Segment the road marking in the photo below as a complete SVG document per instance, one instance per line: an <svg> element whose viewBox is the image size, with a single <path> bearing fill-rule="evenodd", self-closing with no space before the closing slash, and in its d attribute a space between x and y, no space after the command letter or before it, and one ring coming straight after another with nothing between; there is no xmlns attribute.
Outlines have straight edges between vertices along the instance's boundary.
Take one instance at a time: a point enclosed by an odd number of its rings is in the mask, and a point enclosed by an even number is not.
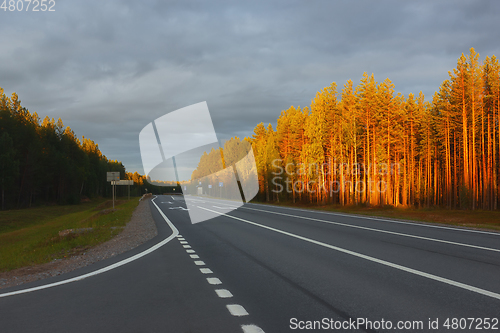
<svg viewBox="0 0 500 333"><path fill-rule="evenodd" d="M192 247L189 245L182 245L184 246L182 247L187 249Z"/></svg>
<svg viewBox="0 0 500 333"><path fill-rule="evenodd" d="M434 228L451 230L455 231L468 232L500 236L500 232L492 232L476 230L468 229L464 228L448 227L436 225L417 223L419 222L406 222L402 221L379 218L360 215L352 214L348 214L328 212L317 210L310 210L279 206L269 205L270 207L280 208L299 211L316 213L354 218L367 219L386 222L411 225L417 226ZM246 203L250 205L262 206L262 205L251 203ZM247 208L248 207L240 206L243 208ZM239 208L238 206L234 208Z"/></svg>
<svg viewBox="0 0 500 333"><path fill-rule="evenodd" d="M206 264L202 261L194 261L195 264L199 266L203 266Z"/></svg>
<svg viewBox="0 0 500 333"><path fill-rule="evenodd" d="M180 241L180 244L188 244L188 242L186 241Z"/></svg>
<svg viewBox="0 0 500 333"><path fill-rule="evenodd" d="M181 237L182 238L178 238L178 240L183 241L185 241L185 239Z"/></svg>
<svg viewBox="0 0 500 333"><path fill-rule="evenodd" d="M186 252L189 253L195 253L195 251L191 249L187 249Z"/></svg>
<svg viewBox="0 0 500 333"><path fill-rule="evenodd" d="M404 224L425 227L443 229L451 230L455 231L468 232L500 236L500 232L493 232L485 231L454 227L449 227L437 225L427 224L420 223L416 221L412 222L408 222L388 219L373 217L366 216L355 214L348 214L329 212L319 210L309 209L302 209L290 207L286 207L273 205L265 205L253 203L246 203L245 206L231 207L235 209L240 208L247 208L246 205L251 205L277 208L278 209L285 209L304 212L315 213L353 218L366 219L399 224Z"/></svg>
<svg viewBox="0 0 500 333"><path fill-rule="evenodd" d="M172 223L160 209L154 201L156 197L150 201L155 205L161 215L172 230L172 234L168 237L162 241L152 246L144 251L137 254L133 256L120 261L113 264L92 272L72 278L60 281L31 288L0 294L0 298L15 295L26 293L49 288L73 282L82 280L86 278L100 274L121 266L136 260L156 250L166 244L177 236L179 233L175 226Z"/></svg>
<svg viewBox="0 0 500 333"><path fill-rule="evenodd" d="M189 211L190 210L183 207L171 207L169 208L170 210L175 209L180 209L185 211Z"/></svg>
<svg viewBox="0 0 500 333"><path fill-rule="evenodd" d="M266 229L270 230L302 240L334 250L364 259L400 270L417 275L454 286L460 288L474 292L500 300L500 294L472 286L435 275L393 263L349 250L338 247L288 232L278 229L263 225L240 218L201 207L199 208L213 212L234 219Z"/></svg>
<svg viewBox="0 0 500 333"><path fill-rule="evenodd" d="M233 297L233 294L229 291L225 289L216 289L215 291L220 298L229 298Z"/></svg>
<svg viewBox="0 0 500 333"><path fill-rule="evenodd" d="M263 212L285 216L289 217L306 219L308 220L325 223L348 227L366 230L378 232L419 239L437 242L466 247L469 247L484 250L492 251L496 252L500 252L500 249L489 248L485 247L468 244L455 242L432 238L401 233L360 226L347 224L343 223L324 220L302 216L288 214L270 211L263 210L254 208L242 207L245 209L253 210Z"/></svg>
<svg viewBox="0 0 500 333"><path fill-rule="evenodd" d="M177 235L178 240L179 239L183 237L183 236L179 234L180 235Z"/></svg>
<svg viewBox="0 0 500 333"><path fill-rule="evenodd" d="M197 255L191 255L189 256L193 259L199 259L199 256Z"/></svg>
<svg viewBox="0 0 500 333"><path fill-rule="evenodd" d="M212 271L208 268L200 268L201 273L206 274L211 274L214 272Z"/></svg>
<svg viewBox="0 0 500 333"><path fill-rule="evenodd" d="M232 207L225 207L213 206L214 208L223 209L235 209Z"/></svg>
<svg viewBox="0 0 500 333"><path fill-rule="evenodd" d="M242 325L241 328L242 328L244 333L265 333L261 328L255 325Z"/></svg>
<svg viewBox="0 0 500 333"><path fill-rule="evenodd" d="M207 278L208 283L212 285L218 285L223 283L219 280L221 279L215 278Z"/></svg>
<svg viewBox="0 0 500 333"><path fill-rule="evenodd" d="M236 304L228 304L226 306L230 313L234 316L245 316L249 314L245 309L243 306Z"/></svg>
<svg viewBox="0 0 500 333"><path fill-rule="evenodd" d="M196 202L205 203L205 201L196 199L188 198L184 198L189 200L191 200L189 201Z"/></svg>

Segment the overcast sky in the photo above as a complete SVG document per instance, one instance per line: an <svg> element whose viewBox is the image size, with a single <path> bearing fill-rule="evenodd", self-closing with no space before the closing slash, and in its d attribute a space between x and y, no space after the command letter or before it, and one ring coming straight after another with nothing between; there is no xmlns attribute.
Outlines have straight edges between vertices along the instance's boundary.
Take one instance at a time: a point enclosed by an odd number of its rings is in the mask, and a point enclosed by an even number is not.
<svg viewBox="0 0 500 333"><path fill-rule="evenodd" d="M364 72L373 73L379 83L388 77L394 82L396 91L405 94L423 91L428 101L454 67L459 56L474 47L483 60L487 54L500 56L500 1L315 1L206 1L131 1L55 0L54 12L0 12L0 86L9 94L17 91L24 106L43 117L60 118L78 134L93 139L108 158L121 160L129 171L143 173L138 140L140 129L164 114L195 103L206 101L219 139L223 140L232 136L249 136L259 122L275 124L281 111L293 105L308 106L318 90L334 82L341 88L349 78L357 85Z"/></svg>

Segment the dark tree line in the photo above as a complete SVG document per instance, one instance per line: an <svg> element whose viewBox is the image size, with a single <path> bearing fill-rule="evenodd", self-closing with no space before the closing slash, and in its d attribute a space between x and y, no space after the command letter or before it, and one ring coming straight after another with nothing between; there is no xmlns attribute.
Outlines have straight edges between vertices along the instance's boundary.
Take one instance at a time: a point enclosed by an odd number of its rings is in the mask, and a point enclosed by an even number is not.
<svg viewBox="0 0 500 333"><path fill-rule="evenodd" d="M106 171L119 171L122 179L127 179L125 169L121 162L109 160L103 155L94 141L84 137L81 142L69 127L65 127L60 119L56 121L47 117L41 121L37 113L31 113L22 106L17 94L13 93L10 98L6 96L2 88L0 88L0 185L2 209L29 207L35 204L54 202L61 204L68 204L79 203L82 197L111 196L111 187L106 180Z"/></svg>

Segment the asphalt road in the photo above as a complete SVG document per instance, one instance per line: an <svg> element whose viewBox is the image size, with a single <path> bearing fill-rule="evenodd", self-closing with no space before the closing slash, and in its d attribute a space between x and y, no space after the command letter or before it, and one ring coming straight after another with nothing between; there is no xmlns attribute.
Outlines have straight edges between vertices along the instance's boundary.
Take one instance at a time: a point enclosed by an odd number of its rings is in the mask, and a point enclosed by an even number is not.
<svg viewBox="0 0 500 333"><path fill-rule="evenodd" d="M255 332L406 332L477 332L500 332L500 234L378 219L374 219L264 205L248 204L233 211L231 202L185 197L192 202L189 207L218 217L191 225L183 196L159 196L154 202L171 223L167 222L152 202L151 209L158 228L158 236L140 247L115 258L58 277L0 291L0 332ZM79 277L99 269L106 271L86 278L46 288L45 285ZM110 266L123 260L130 261L116 267ZM45 289L22 292L40 286Z"/></svg>

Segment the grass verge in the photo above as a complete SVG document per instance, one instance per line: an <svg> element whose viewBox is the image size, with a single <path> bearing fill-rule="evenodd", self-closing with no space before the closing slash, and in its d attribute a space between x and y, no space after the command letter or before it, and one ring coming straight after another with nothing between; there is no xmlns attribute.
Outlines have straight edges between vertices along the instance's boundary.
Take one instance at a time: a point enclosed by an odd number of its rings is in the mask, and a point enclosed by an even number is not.
<svg viewBox="0 0 500 333"><path fill-rule="evenodd" d="M8 211L4 218L3 211L0 226L0 272L31 265L49 262L53 260L71 256L110 239L119 233L128 222L139 202L135 197L129 201L115 201L115 210L111 209L111 201L100 200L75 206L42 207L29 210Z"/></svg>
<svg viewBox="0 0 500 333"><path fill-rule="evenodd" d="M299 208L329 211L336 213L340 213L355 214L367 216L386 217L395 219L444 224L456 226L480 229L486 229L500 231L500 211L468 210L451 210L439 208L398 208L390 206L382 207L344 206L329 204L330 205L307 204L301 203L282 202L278 203L271 203L274 205ZM254 202L264 204L266 203Z"/></svg>

